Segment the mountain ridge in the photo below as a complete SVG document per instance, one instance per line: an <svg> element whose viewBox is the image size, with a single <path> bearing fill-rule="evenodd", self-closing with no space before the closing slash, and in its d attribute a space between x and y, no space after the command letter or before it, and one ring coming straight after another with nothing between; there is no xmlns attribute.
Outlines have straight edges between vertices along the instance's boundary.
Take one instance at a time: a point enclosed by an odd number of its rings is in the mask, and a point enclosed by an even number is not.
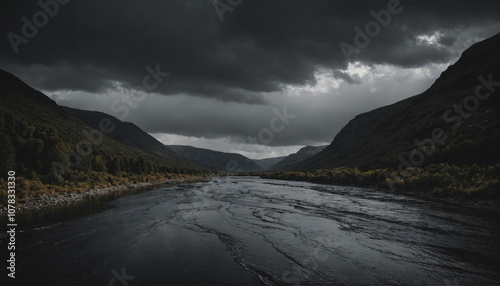
<svg viewBox="0 0 500 286"><path fill-rule="evenodd" d="M237 153L228 153L190 146L184 145L167 145L168 148L203 167L214 170L225 171L232 173L237 172L245 172L262 171L262 168L256 164L253 160Z"/></svg>
<svg viewBox="0 0 500 286"><path fill-rule="evenodd" d="M180 169L196 169L196 166L169 158L156 156L121 143L92 128L60 106L54 101L39 91L34 89L15 76L0 69L0 99L2 103L0 107L0 159L2 163L0 171L16 170L17 175L36 184L55 185L93 182L100 184L106 184L106 180L119 173L136 174L142 174L150 172L165 172ZM100 175L90 178L91 173Z"/></svg>
<svg viewBox="0 0 500 286"><path fill-rule="evenodd" d="M279 157L275 157L260 159L251 159L264 170L268 170L269 169L287 157L288 156L283 156Z"/></svg>
<svg viewBox="0 0 500 286"><path fill-rule="evenodd" d="M292 166L317 154L327 147L328 145L323 146L305 146L295 153L289 155L285 158L276 164L271 167L270 170L277 171L286 171Z"/></svg>
<svg viewBox="0 0 500 286"><path fill-rule="evenodd" d="M455 112L455 104L464 105L464 100L475 93L476 87L491 78L498 82L500 78L500 33L490 38L475 44L465 51L457 62L449 66L426 91L398 102L357 115L337 134L331 144L321 152L302 162L292 165L291 170L311 170L344 166L359 167L366 170L376 168L397 168L400 162L399 156L408 157L414 149L420 149L414 140L424 140L432 137L433 130L439 129L446 131L446 135L450 140L444 144L437 144L434 154L426 157L424 164L447 162L459 164L491 164L499 161L500 154L496 143L500 141L499 126L499 98L500 88L496 88L489 98L483 101L478 100L479 105L468 118L457 118L451 116L460 116ZM461 120L461 128L453 129L449 124ZM475 139L479 140L477 149L472 147Z"/></svg>
<svg viewBox="0 0 500 286"><path fill-rule="evenodd" d="M188 164L183 157L180 156L175 152L169 149L163 144L133 123L122 121L106 113L95 111L90 111L66 107L62 108L67 111L82 121L93 129L99 130L102 120L108 120L113 126L113 131L108 133L107 135L121 143L134 148L142 150L153 155L164 157L166 159Z"/></svg>

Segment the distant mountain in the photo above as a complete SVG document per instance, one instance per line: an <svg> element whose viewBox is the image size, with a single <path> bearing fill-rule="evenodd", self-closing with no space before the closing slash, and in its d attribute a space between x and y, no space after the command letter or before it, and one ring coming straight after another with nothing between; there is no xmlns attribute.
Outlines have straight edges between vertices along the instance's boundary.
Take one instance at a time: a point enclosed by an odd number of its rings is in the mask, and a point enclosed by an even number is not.
<svg viewBox="0 0 500 286"><path fill-rule="evenodd" d="M39 180L45 184L60 184L62 179L74 182L82 182L90 179L86 175L93 171L102 173L102 177L91 179L103 185L107 173L115 174L119 172L130 173L164 172L173 168L192 169L196 166L170 156L159 156L121 143L102 133L92 129L79 119L68 112L42 93L32 88L10 73L0 70L0 162L0 172L6 174L7 170L15 170L17 176L26 178L35 181ZM168 150L163 153L168 154Z"/></svg>
<svg viewBox="0 0 500 286"><path fill-rule="evenodd" d="M167 147L185 158L194 162L198 165L208 169L232 172L262 171L262 168L250 159L242 155L234 153L227 153L221 152L189 146L177 145L167 145Z"/></svg>
<svg viewBox="0 0 500 286"><path fill-rule="evenodd" d="M272 168L269 169L278 171L281 170L286 170L290 169L291 166L311 157L317 154L327 147L327 146L308 146L301 148L297 153L291 154L284 159L279 162L271 167Z"/></svg>
<svg viewBox="0 0 500 286"><path fill-rule="evenodd" d="M287 157L288 156L284 156L280 157L276 157L263 159L253 159L253 161L263 169L266 170L270 168Z"/></svg>
<svg viewBox="0 0 500 286"><path fill-rule="evenodd" d="M67 107L62 107L67 111L75 116L93 129L99 130L100 126L102 120L109 120L114 127L113 131L107 135L123 144L124 144L133 148L139 149L150 154L169 160L176 161L180 163L189 164L184 157L181 156L177 153L169 149L163 144L134 124L127 122L123 122L112 116L102 112L81 110Z"/></svg>
<svg viewBox="0 0 500 286"><path fill-rule="evenodd" d="M356 116L341 130L330 145L316 155L291 167L295 170L309 170L347 166L356 166L362 169L367 169L391 167L395 168L402 164L422 166L434 163L446 162L457 165L488 165L500 163L500 33L495 36L475 44L465 51L457 62L447 68L429 89L423 93L393 104Z"/></svg>

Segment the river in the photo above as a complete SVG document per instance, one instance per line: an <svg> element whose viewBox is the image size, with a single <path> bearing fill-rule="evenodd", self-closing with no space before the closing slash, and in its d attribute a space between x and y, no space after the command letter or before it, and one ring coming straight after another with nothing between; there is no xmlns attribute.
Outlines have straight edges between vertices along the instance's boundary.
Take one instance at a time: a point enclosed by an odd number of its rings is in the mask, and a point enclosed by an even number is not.
<svg viewBox="0 0 500 286"><path fill-rule="evenodd" d="M21 217L16 238L16 279L5 280L10 284L147 285L181 284L186 285L211 284L222 285L290 284L378 285L441 285L500 284L500 223L498 214L454 205L368 189L262 179L255 177L223 177L204 183L192 183L158 188L109 201L93 203L92 208L77 208L76 212L58 218L33 220L33 217L51 217L42 213Z"/></svg>

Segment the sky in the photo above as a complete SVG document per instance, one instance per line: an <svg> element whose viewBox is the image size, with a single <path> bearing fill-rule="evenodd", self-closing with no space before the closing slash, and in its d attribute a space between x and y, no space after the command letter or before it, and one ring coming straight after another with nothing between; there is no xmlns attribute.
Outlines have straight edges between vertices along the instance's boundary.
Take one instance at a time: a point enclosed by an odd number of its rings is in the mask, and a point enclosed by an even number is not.
<svg viewBox="0 0 500 286"><path fill-rule="evenodd" d="M403 0L365 1L225 0L117 1L50 0L28 1L5 0L0 2L0 68L12 73L64 106L104 112L123 120L134 123L165 144L188 145L220 151L238 153L256 159L288 155L307 145L329 145L338 132L355 116L418 94L426 90L449 65L457 61L463 51L473 44L500 32L500 2L496 0L486 1L419 1Z"/></svg>

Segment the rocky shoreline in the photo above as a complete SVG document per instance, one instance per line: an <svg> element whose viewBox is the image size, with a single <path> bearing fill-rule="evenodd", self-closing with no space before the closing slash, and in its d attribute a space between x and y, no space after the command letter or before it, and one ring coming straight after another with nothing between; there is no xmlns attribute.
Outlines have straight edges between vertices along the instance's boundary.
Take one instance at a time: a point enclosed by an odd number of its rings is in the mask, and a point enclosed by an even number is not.
<svg viewBox="0 0 500 286"><path fill-rule="evenodd" d="M112 186L105 188L95 189L91 189L82 193L62 193L54 195L47 195L37 196L20 199L18 204L16 206L16 214L21 214L44 209L61 206L69 205L89 198L102 196L126 190L134 190L151 188L157 186L170 185L182 183L197 182L208 180L205 178L191 178L187 179L173 179L164 181L150 182L146 182L135 184ZM0 217L3 217L7 215L7 207L3 207L0 211Z"/></svg>

